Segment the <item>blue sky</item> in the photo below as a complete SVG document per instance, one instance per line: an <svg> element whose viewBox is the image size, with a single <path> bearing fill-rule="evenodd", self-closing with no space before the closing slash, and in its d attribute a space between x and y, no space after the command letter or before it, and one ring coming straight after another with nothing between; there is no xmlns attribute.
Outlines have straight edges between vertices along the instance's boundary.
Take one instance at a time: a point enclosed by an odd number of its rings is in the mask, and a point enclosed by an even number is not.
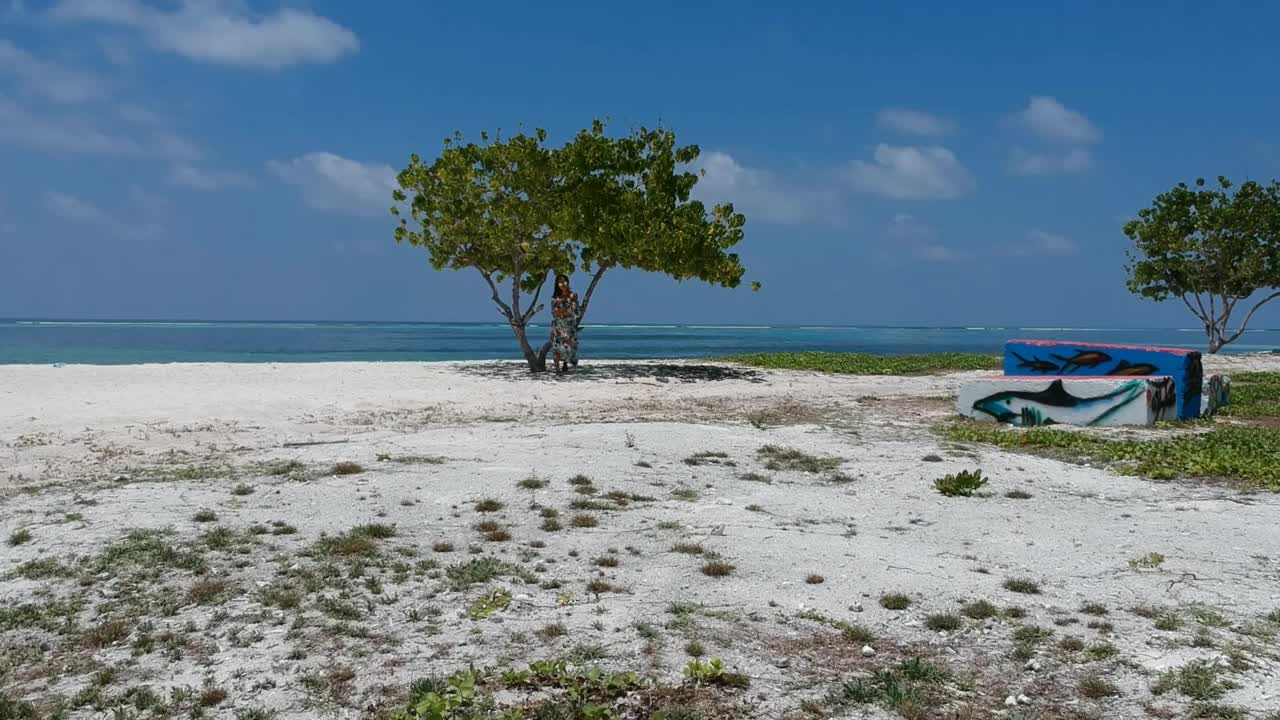
<svg viewBox="0 0 1280 720"><path fill-rule="evenodd" d="M472 3L227 0L0 0L0 316L108 318L493 320L497 317L478 274L432 272L423 251L394 244L388 205L393 176L412 151L431 157L451 131L542 126L558 138L607 115L615 130L662 121L703 150L701 196L733 201L749 218L740 253L763 291L727 290L644 275L608 276L593 304L593 320L620 322L1193 326L1181 304L1154 305L1130 296L1124 288L1124 220L1174 183L1199 176L1280 177L1280 94L1273 89L1280 5L1244 2L1223 13L1204 3L664 3ZM1280 327L1279 305L1258 314L1256 326Z"/></svg>

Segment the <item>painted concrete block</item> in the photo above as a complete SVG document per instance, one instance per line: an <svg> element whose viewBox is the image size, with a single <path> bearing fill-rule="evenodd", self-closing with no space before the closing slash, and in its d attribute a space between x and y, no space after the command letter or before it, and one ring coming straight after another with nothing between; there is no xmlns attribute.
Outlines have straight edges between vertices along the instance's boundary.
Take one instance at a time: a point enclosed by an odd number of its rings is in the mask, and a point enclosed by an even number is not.
<svg viewBox="0 0 1280 720"><path fill-rule="evenodd" d="M1088 426L1145 425L1175 418L1177 400L1174 380L1168 376L1146 377L1056 377L994 376L968 382L961 387L958 398L958 409L961 414L976 419L1006 423L1026 427L1058 424Z"/></svg>
<svg viewBox="0 0 1280 720"><path fill-rule="evenodd" d="M1030 340L1011 340L1005 345L1004 372L1007 376L1125 377L1164 376L1172 378L1176 388L1177 398L1176 419L1194 419L1200 417L1204 380L1200 353L1192 350L1172 348Z"/></svg>
<svg viewBox="0 0 1280 720"><path fill-rule="evenodd" d="M1219 409L1229 404L1230 396L1230 376L1216 374L1208 376L1205 381L1201 405L1202 417L1206 418L1213 417Z"/></svg>

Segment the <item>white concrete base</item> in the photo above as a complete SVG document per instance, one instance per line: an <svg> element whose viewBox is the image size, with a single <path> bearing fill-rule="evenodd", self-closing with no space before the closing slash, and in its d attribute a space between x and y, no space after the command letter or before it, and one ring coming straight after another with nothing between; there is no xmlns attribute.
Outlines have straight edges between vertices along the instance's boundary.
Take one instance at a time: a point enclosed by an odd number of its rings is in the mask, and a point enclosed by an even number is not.
<svg viewBox="0 0 1280 720"><path fill-rule="evenodd" d="M961 387L958 398L958 409L961 414L976 419L1029 427L1058 424L1087 426L1146 425L1176 418L1177 399L1172 378L1166 376L1122 377L1066 377L995 376L972 381Z"/></svg>

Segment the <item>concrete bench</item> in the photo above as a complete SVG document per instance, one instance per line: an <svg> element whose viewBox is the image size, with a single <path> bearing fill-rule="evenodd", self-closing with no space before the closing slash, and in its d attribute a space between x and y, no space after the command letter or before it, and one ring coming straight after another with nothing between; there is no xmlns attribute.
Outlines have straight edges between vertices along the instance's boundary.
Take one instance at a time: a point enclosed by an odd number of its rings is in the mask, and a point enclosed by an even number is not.
<svg viewBox="0 0 1280 720"><path fill-rule="evenodd" d="M1175 380L1167 376L1125 377L1035 377L1023 376L995 376L969 381L961 387L957 401L960 414L977 419L1030 427L1058 424L1088 426L1151 425L1159 421L1174 419L1177 401Z"/></svg>
<svg viewBox="0 0 1280 720"><path fill-rule="evenodd" d="M1185 349L1090 343L1079 343L1037 340L1011 340L1005 345L1004 374L1010 377L1038 377L1061 376L1065 378L1100 377L1129 378L1160 376L1171 378L1176 389L1176 413L1168 419L1194 419L1202 416L1202 396L1205 386L1200 352Z"/></svg>

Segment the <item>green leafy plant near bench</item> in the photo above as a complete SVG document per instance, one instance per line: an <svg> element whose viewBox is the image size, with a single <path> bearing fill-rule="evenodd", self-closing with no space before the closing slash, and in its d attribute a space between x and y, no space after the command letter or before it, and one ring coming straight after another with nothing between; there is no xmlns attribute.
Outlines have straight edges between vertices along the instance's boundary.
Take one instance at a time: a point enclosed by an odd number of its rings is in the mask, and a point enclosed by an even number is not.
<svg viewBox="0 0 1280 720"><path fill-rule="evenodd" d="M934 481L935 488L942 494L949 497L971 497L988 484L988 479L982 476L981 470L966 470L958 473L949 474Z"/></svg>

